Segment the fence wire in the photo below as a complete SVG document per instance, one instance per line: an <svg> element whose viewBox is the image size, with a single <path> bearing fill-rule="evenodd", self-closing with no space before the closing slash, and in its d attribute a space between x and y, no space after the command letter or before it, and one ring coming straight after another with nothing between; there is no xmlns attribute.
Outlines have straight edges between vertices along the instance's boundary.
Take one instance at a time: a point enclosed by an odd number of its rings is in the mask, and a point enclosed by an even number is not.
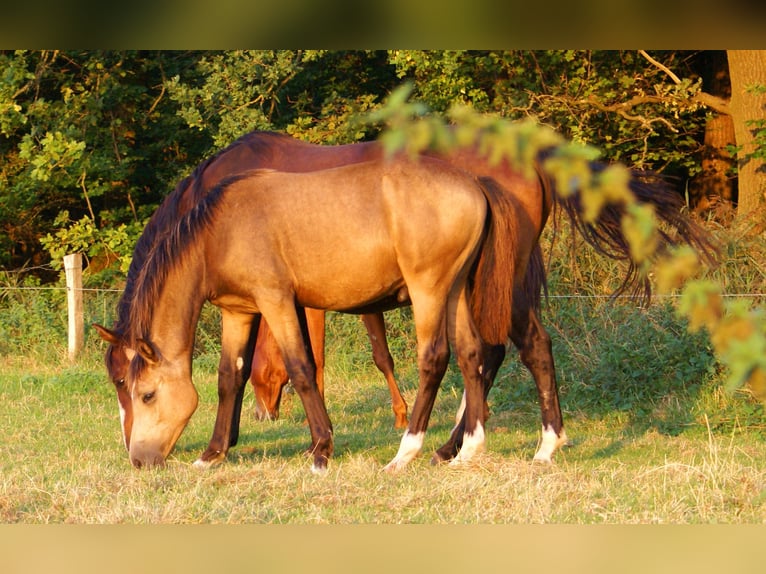
<svg viewBox="0 0 766 574"><path fill-rule="evenodd" d="M31 286L13 287L9 286L7 287L0 287L0 293L7 291L69 291L74 290L85 293L122 293L123 289L111 288L88 288L74 289L63 286ZM549 294L544 298L553 299L582 299L605 300L628 300L635 299L635 297L624 295L578 294ZM766 297L766 293L721 293L724 298L761 298ZM652 299L673 299L681 297L680 293L672 294L652 294Z"/></svg>

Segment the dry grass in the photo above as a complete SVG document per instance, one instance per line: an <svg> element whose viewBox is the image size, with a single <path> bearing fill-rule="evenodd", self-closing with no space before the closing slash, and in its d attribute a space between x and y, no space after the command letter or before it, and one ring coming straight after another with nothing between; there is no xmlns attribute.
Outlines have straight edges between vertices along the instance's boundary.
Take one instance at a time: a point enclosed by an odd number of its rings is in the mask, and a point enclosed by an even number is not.
<svg viewBox="0 0 766 574"><path fill-rule="evenodd" d="M569 415L567 422L573 445L558 453L552 466L531 463L537 437L536 417L498 411L491 419L488 450L467 468L432 467L425 455L400 474L390 475L380 470L397 449L400 432L392 430L386 395L375 372L362 373L353 385L341 385L342 369L332 368L328 378L329 408L336 426L336 453L325 476L312 476L309 461L300 453L309 441L298 400L289 394L282 421L261 424L248 417L252 404L246 403L241 444L233 449L226 464L202 473L190 465L206 443L214 415L214 382L211 373L197 379L203 401L165 470L150 471L132 470L120 442L112 392L103 382L97 359L78 368L22 371L6 362L0 381L0 420L6 434L0 465L0 523L196 523L390 524L413 523L443 524L508 523L627 524L766 523L766 444L757 429L737 428L721 432L704 425L672 437L651 428L637 431L624 416ZM433 449L447 434L456 398L448 386L440 396L426 448Z"/></svg>

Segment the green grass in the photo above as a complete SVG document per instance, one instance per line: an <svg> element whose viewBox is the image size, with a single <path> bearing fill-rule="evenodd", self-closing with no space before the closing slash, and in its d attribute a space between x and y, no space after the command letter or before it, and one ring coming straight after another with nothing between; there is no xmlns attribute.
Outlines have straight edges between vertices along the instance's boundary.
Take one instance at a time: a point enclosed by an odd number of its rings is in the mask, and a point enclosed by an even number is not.
<svg viewBox="0 0 766 574"><path fill-rule="evenodd" d="M762 406L745 391L730 394L722 389L723 374L704 334L690 335L673 311L672 300L657 300L647 309L588 297L612 291L621 269L578 245L575 260L565 233L554 243L545 235L551 294L576 293L587 298L552 298L544 305L543 320L552 337L563 413L571 445L556 454L552 466L531 463L540 435L540 416L534 384L512 349L491 392L486 452L467 468L431 467L429 454L447 438L462 390L461 378L453 363L439 391L423 454L397 476L380 471L396 452L402 432L394 430L388 389L372 363L363 325L356 317L331 315L328 322L326 396L335 434L335 452L325 476L314 476L303 452L310 442L299 397L285 394L279 422L255 422L252 391L246 393L240 439L223 465L201 473L191 465L208 444L215 416L219 329L216 309L205 307L196 337L194 375L201 403L163 470L139 471L131 467L122 443L114 392L105 377L102 342L88 328L85 351L75 364L67 363L63 294L53 291L0 290L0 474L0 523L470 523L763 523L766 519L766 420ZM726 259L716 273L731 293L764 293L766 278L762 265L766 242L735 236L724 238ZM389 340L403 393L410 406L414 403L417 381L411 309L387 313ZM111 325L118 293L88 293L85 320ZM22 282L0 277L0 286L16 287Z"/></svg>
<svg viewBox="0 0 766 574"><path fill-rule="evenodd" d="M492 392L487 451L467 468L431 467L428 456L448 435L462 387L453 364L438 396L423 455L398 476L380 471L396 452L402 432L394 430L387 389L371 362L361 322L354 317L332 316L328 329L327 402L335 430L335 453L325 477L310 474L310 460L302 454L310 439L298 396L287 393L279 422L254 421L252 392L246 394L240 441L222 466L202 472L190 466L209 441L216 410L215 352L200 352L195 359L195 382L201 397L200 405L164 470L140 471L131 468L122 444L114 395L105 378L98 344L91 339L87 353L75 364L6 355L0 367L0 422L5 434L0 457L0 523L60 523L760 523L766 520L766 445L762 407L743 392L732 396L719 389L717 369L703 340L688 335L663 305L645 311L574 300L552 300L545 314L554 342L566 428L573 444L557 454L552 466L531 463L541 426L533 383L511 351ZM402 335L393 345L405 399L413 404L416 385L412 344ZM409 329L407 311L392 316L392 332Z"/></svg>

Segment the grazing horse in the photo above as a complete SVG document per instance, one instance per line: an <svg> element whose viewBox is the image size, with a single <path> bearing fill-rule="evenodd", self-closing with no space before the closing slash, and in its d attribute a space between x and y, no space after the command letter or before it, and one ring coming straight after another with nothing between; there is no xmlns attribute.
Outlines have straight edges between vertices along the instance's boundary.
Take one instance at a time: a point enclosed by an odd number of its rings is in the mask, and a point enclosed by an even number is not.
<svg viewBox="0 0 766 574"><path fill-rule="evenodd" d="M585 221L579 193L564 197L557 193L553 181L546 177L540 166L549 152L542 152L535 160L536 177L530 179L506 160L493 162L474 145L440 153L426 152L481 178L485 185L492 185L502 193L512 196L529 224L527 232L536 239L522 279L513 285L512 318L508 337L519 351L521 360L533 376L537 389L542 421L542 440L534 456L535 461L550 462L556 449L567 442L559 401L551 339L540 319L541 292L545 286L545 272L538 240L553 208L560 207L586 241L604 256L625 262L629 267L617 293L628 292L640 299L650 297L649 280L641 277L631 260L629 247L621 228L622 208L613 204L605 207L595 221ZM656 173L633 170L628 186L640 204L651 204L657 217L669 231L660 233L661 248L683 243L693 246L711 262L714 258L715 250L707 233L682 213L682 197ZM253 371L260 369L269 376L253 376L251 380L255 391L258 417L277 418L282 389L288 380L280 355L269 334L268 325L262 323L253 361ZM289 152L300 165L304 156L314 159L319 156L333 157L338 161L356 161L371 151L375 142L336 146L313 145L283 136L275 144L283 155ZM377 366L387 377L393 374L393 362L386 344L385 325L382 313L363 315ZM505 345L485 348L483 372L486 399L506 352ZM458 415L458 423L447 443L436 451L433 462L449 460L457 454L461 443L464 424ZM315 357L323 358L324 331L322 311L313 311L316 317L310 330ZM597 174L607 166L600 162L591 162L590 167ZM245 152L238 153L238 161L259 161ZM243 142L261 137L261 133L253 132L242 137Z"/></svg>
<svg viewBox="0 0 766 574"><path fill-rule="evenodd" d="M419 385L411 419L396 456L385 468L397 471L419 453L437 391L447 366L451 342L465 383L465 429L456 462L466 461L483 448L484 390L481 376L484 344L502 345L510 331L513 286L521 279L537 239L523 211L511 197L489 181L480 180L440 160L425 158L380 160L309 173L283 173L263 169L226 179L157 239L140 272L129 304L128 321L122 332L108 331L108 336L123 346L130 362L125 383L130 393L133 418L129 446L130 461L137 467L162 465L196 408L197 394L190 375L194 334L201 307L207 299L222 309L222 349L219 370L219 415L230 422L243 387L254 323L262 317L268 322L284 358L288 374L304 405L312 439L313 470L323 471L333 450L331 423L317 385L299 309L305 307L356 313L375 312L411 303L417 338ZM224 431L224 445L229 445L230 424Z"/></svg>
<svg viewBox="0 0 766 574"><path fill-rule="evenodd" d="M119 333L124 330L128 320L128 312L138 276L157 238L163 235L176 220L185 214L226 177L257 168L270 168L285 171L305 172L381 158L383 152L376 142L337 146L317 146L302 142L286 135L269 132L256 131L246 134L218 153L200 164L191 175L181 180L156 211L137 242L127 275L125 289L118 305L117 319L112 330ZM99 325L93 325L108 345L105 358L108 375L116 389L124 444L129 448L133 417L130 397L125 382L129 362L119 337L114 337L111 331ZM281 389L286 379L284 363L266 322L261 320L257 338L257 346L252 366L252 382L255 389ZM374 361L385 377L391 393L396 428L404 428L407 423L407 406L397 386L393 371L393 361L383 338L381 347L379 333L370 330ZM323 395L324 333L324 310L307 309L306 315L316 366L319 391ZM218 457L222 423L219 416L210 446L201 460ZM234 421L226 423L232 426L231 438L232 446L237 440L242 396L239 396ZM256 411L258 418L275 418L277 411L269 413L261 408L261 401ZM362 320L368 325L367 315L362 315ZM378 323L369 320L374 329Z"/></svg>

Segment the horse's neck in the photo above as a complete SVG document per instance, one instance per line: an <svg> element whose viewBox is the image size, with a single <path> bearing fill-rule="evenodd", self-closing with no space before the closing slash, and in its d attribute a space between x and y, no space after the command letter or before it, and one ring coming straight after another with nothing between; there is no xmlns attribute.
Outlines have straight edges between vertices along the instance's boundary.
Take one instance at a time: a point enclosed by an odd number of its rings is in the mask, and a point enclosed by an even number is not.
<svg viewBox="0 0 766 574"><path fill-rule="evenodd" d="M206 296L203 282L204 272L202 262L204 258L196 255L187 260L185 264L176 266L168 275L165 285L155 303L150 330L150 339L167 357L186 358L190 360L193 348L196 327Z"/></svg>

